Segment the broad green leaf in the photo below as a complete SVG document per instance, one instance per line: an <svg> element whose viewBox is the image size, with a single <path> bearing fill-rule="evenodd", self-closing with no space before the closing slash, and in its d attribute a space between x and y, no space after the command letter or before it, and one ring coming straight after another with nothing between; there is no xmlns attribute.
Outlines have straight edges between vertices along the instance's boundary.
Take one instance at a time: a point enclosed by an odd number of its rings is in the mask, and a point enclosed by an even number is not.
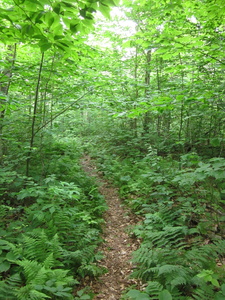
<svg viewBox="0 0 225 300"><path fill-rule="evenodd" d="M16 255L13 251L11 251L7 253L6 258L6 259L10 261L14 261L19 258L17 257L20 255Z"/></svg>
<svg viewBox="0 0 225 300"><path fill-rule="evenodd" d="M75 22L77 23L71 23L70 26L70 30L73 32L71 33L75 33L79 31L79 26L80 28L79 23Z"/></svg>
<svg viewBox="0 0 225 300"><path fill-rule="evenodd" d="M53 5L53 11L57 14L59 14L61 9L61 7L60 3L55 3L57 4Z"/></svg>
<svg viewBox="0 0 225 300"><path fill-rule="evenodd" d="M220 293L217 293L215 296L215 300L224 300L224 297L225 295Z"/></svg>
<svg viewBox="0 0 225 300"><path fill-rule="evenodd" d="M127 47L131 47L131 41L129 40L128 39L125 43L124 41L122 45L125 49Z"/></svg>
<svg viewBox="0 0 225 300"><path fill-rule="evenodd" d="M99 6L98 10L99 8L99 10L102 14L102 15L108 19L110 19L110 8L107 6L100 3Z"/></svg>
<svg viewBox="0 0 225 300"><path fill-rule="evenodd" d="M212 277L211 282L214 286L219 287L220 286L218 280L217 280L213 278Z"/></svg>
<svg viewBox="0 0 225 300"><path fill-rule="evenodd" d="M221 289L224 296L225 296L225 284L222 284Z"/></svg>
<svg viewBox="0 0 225 300"><path fill-rule="evenodd" d="M55 16L52 16L50 15L49 17L50 21L52 17L53 17L53 21L55 21L51 23L51 29L52 29L56 30L54 29L60 26L61 28L62 26L60 23L60 19L59 15L55 14L54 15Z"/></svg>
<svg viewBox="0 0 225 300"><path fill-rule="evenodd" d="M26 25L24 26L23 26L22 30L21 30L23 35L27 36L28 34L28 36L32 37L35 31L32 25Z"/></svg>
<svg viewBox="0 0 225 300"><path fill-rule="evenodd" d="M0 272L4 272L8 271L10 267L10 263L7 261L2 261L4 262L0 263Z"/></svg>
<svg viewBox="0 0 225 300"><path fill-rule="evenodd" d="M37 11L37 8L43 8L43 5L41 4L42 3L36 0L27 0L23 2L25 3L24 4L27 10L29 11L33 11L33 12Z"/></svg>
<svg viewBox="0 0 225 300"><path fill-rule="evenodd" d="M164 290L160 292L159 295L159 300L172 300L172 296L168 290Z"/></svg>
<svg viewBox="0 0 225 300"><path fill-rule="evenodd" d="M115 6L119 5L119 2L121 1L117 0L103 0L100 2L107 4L105 5Z"/></svg>
<svg viewBox="0 0 225 300"><path fill-rule="evenodd" d="M54 36L55 35L62 35L63 33L63 29L62 24L59 24L56 26L53 25L57 23L55 22L54 22L51 28L53 29Z"/></svg>
<svg viewBox="0 0 225 300"><path fill-rule="evenodd" d="M130 297L133 300L148 300L150 299L148 295L145 293L141 292L137 290L130 290L126 295Z"/></svg>
<svg viewBox="0 0 225 300"><path fill-rule="evenodd" d="M52 215L55 211L56 210L54 206L52 206L49 211L50 211L50 212Z"/></svg>
<svg viewBox="0 0 225 300"><path fill-rule="evenodd" d="M0 240L0 249L8 250L11 249L11 248L8 242L4 240Z"/></svg>
<svg viewBox="0 0 225 300"><path fill-rule="evenodd" d="M44 43L42 44L41 42L40 47L42 53L46 51L51 48L52 44L50 43Z"/></svg>

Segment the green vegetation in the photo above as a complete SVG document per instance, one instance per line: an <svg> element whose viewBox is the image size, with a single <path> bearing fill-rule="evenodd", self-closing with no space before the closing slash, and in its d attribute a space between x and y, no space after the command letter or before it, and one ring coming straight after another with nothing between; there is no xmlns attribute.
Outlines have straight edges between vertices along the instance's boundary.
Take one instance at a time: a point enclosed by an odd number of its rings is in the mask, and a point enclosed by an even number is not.
<svg viewBox="0 0 225 300"><path fill-rule="evenodd" d="M168 299L221 300L225 298L225 279L224 274L225 238L225 159L224 38L225 12L222 0L167 1L150 0L132 1L125 0L114 18L109 19L109 11L120 1L104 0L65 1L27 0L0 1L0 124L0 215L2 221L0 227L0 299L91 299L93 295L87 290L79 290L79 282L86 276L97 277L104 271L95 264L102 256L96 249L100 242L102 214L106 209L104 200L97 190L94 180L87 177L80 167L80 159L86 151L93 157L106 178L119 188L120 194L126 204L144 220L133 229L130 234L142 239L141 247L134 253L133 259L136 266L132 276L142 280L144 287L140 290L134 286L124 292L123 299Z"/></svg>
<svg viewBox="0 0 225 300"><path fill-rule="evenodd" d="M94 182L83 173L78 164L80 153L73 153L79 146L70 138L60 140L44 150L48 155L53 165L49 167L52 171L40 182L31 177L24 176L18 171L13 170L10 164L4 166L1 171L1 221L1 238L0 242L1 248L1 280L0 289L1 299L74 299L72 293L80 278L87 276L99 276L103 271L95 263L103 256L95 250L101 240L99 235L101 231L102 213L106 208L103 197L98 194ZM51 173L54 168L55 173Z"/></svg>

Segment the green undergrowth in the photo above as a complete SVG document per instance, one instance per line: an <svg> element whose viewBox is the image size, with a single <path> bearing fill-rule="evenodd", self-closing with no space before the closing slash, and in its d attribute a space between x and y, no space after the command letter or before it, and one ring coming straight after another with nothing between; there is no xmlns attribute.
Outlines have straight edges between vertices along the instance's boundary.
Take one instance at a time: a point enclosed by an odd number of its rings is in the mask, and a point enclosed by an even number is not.
<svg viewBox="0 0 225 300"><path fill-rule="evenodd" d="M79 287L79 281L86 276L97 277L105 271L98 267L96 262L103 256L96 249L100 242L101 225L103 221L102 214L107 208L103 198L98 192L94 181L83 172L79 165L80 151L73 146L73 151L68 141L62 140L46 146L45 152L49 159L43 162L45 166L45 176L37 176L42 167L36 162L37 173L29 177L23 176L18 168L5 158L5 165L1 168L0 211L1 222L0 227L0 299L36 300L49 299L92 299L91 295L82 290L76 294L75 290ZM35 161L32 167L35 171Z"/></svg>
<svg viewBox="0 0 225 300"><path fill-rule="evenodd" d="M133 253L133 261L136 266L132 274L133 278L142 279L143 286L141 290L133 287L124 294L123 299L141 299L168 300L172 299L217 300L225 299L225 284L224 267L225 245L225 215L224 211L225 203L225 158L217 157L204 160L194 152L179 156L179 160L174 160L171 156L163 157L150 153L141 157L128 157L122 158L105 150L101 153L94 154L98 162L98 166L107 178L119 187L120 195L135 213L143 216L143 222L132 229L131 234L141 239L142 243L138 250Z"/></svg>

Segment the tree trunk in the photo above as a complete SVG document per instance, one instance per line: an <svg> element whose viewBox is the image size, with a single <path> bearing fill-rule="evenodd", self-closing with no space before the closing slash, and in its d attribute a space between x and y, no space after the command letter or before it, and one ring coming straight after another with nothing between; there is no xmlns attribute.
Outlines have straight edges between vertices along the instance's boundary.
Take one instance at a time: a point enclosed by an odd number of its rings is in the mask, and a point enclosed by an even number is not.
<svg viewBox="0 0 225 300"><path fill-rule="evenodd" d="M3 158L4 152L4 145L3 130L5 114L6 108L5 107L7 103L7 99L11 83L12 76L12 72L15 62L16 56L17 46L15 43L14 46L8 46L8 51L7 56L8 56L6 60L11 64L9 68L8 68L3 71L3 75L1 77L7 76L8 77L7 81L2 83L0 81L0 105L1 103L0 110L0 163L1 163Z"/></svg>
<svg viewBox="0 0 225 300"><path fill-rule="evenodd" d="M35 124L37 115L38 101L39 91L41 79L41 75L43 66L44 57L44 53L43 51L41 58L39 69L38 79L37 82L35 94L34 105L33 113L32 118L31 131L31 135L29 149L27 156L26 165L26 176L29 176L30 167L31 155L34 142L35 132Z"/></svg>
<svg viewBox="0 0 225 300"><path fill-rule="evenodd" d="M151 53L151 49L147 51L146 58L145 78L145 82L146 86L145 91L145 97L147 98L149 97L149 93L150 77L150 71ZM149 129L150 117L150 112L146 112L144 115L143 124L143 133L147 133Z"/></svg>

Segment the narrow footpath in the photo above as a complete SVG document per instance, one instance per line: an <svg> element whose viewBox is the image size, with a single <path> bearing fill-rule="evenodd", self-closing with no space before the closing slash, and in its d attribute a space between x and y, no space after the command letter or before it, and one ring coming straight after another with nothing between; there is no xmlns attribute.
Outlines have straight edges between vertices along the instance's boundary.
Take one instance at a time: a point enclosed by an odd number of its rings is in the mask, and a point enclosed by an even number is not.
<svg viewBox="0 0 225 300"><path fill-rule="evenodd" d="M100 247L99 250L103 252L105 258L101 261L100 265L107 268L108 272L95 281L91 282L91 287L96 295L94 300L119 300L122 294L127 288L133 284L137 284L136 280L129 279L129 275L131 274L133 267L131 262L132 252L136 250L139 245L139 240L131 238L127 232L129 227L135 225L138 221L137 217L130 212L127 208L123 207L120 199L118 195L118 190L107 182L97 170L89 156L85 156L82 160L82 167L89 176L93 176L97 179L97 183L99 186L99 192L104 196L108 206L108 209L104 215L105 223L103 230L103 237L104 241Z"/></svg>

